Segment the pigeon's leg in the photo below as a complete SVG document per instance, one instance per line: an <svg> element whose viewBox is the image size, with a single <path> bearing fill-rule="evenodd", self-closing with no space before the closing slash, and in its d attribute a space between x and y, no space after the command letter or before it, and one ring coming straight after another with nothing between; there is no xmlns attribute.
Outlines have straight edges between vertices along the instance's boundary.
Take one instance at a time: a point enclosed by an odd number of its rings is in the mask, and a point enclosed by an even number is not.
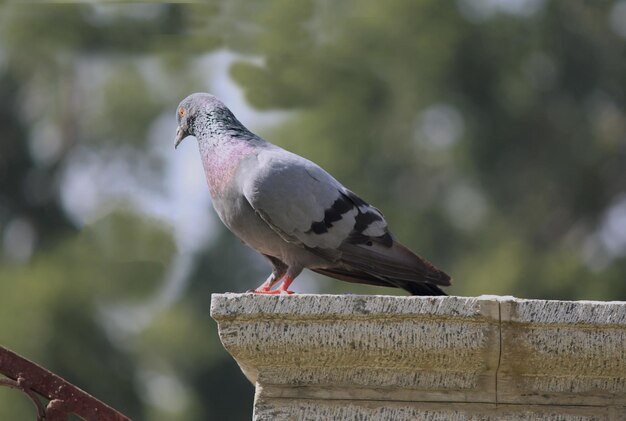
<svg viewBox="0 0 626 421"><path fill-rule="evenodd" d="M280 280L281 276L281 274L277 274L276 272L272 272L265 282L254 290L253 290L249 292L262 293L268 293L275 284Z"/></svg>
<svg viewBox="0 0 626 421"><path fill-rule="evenodd" d="M289 286L293 283L294 279L294 278L289 275L285 275L282 279L282 283L279 288L275 291L280 294L294 294L294 292L289 290L288 291Z"/></svg>
<svg viewBox="0 0 626 421"><path fill-rule="evenodd" d="M298 265L289 265L284 277L282 277L282 283L279 288L275 290L280 294L294 294L293 291L288 290L289 286L293 283L294 279L303 271L303 267Z"/></svg>
<svg viewBox="0 0 626 421"><path fill-rule="evenodd" d="M270 262L273 268L272 272L265 282L254 290L247 291L249 292L260 293L270 293L271 289L285 274L287 270L287 265L275 257L263 254Z"/></svg>
<svg viewBox="0 0 626 421"><path fill-rule="evenodd" d="M279 279L283 283L281 283L280 287L274 290L267 289L261 290L260 288L254 291L255 293L266 294L294 294L293 291L288 290L289 286L293 283L294 279L301 273L303 267L292 267L287 268L286 274Z"/></svg>

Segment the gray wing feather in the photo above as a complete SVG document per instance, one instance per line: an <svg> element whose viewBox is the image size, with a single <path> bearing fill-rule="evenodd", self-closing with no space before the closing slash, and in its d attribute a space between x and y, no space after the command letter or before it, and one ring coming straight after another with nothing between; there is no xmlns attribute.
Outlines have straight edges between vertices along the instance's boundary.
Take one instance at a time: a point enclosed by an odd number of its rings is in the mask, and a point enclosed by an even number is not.
<svg viewBox="0 0 626 421"><path fill-rule="evenodd" d="M325 223L328 210L329 211L346 190L341 184L321 168L312 162L284 150L264 150L257 155L257 164L249 167L243 183L243 194L260 217L286 241L298 243L311 248L336 249L348 238L353 230L358 212L357 208L352 205L343 207L344 212L340 213L323 231L315 229L315 222Z"/></svg>

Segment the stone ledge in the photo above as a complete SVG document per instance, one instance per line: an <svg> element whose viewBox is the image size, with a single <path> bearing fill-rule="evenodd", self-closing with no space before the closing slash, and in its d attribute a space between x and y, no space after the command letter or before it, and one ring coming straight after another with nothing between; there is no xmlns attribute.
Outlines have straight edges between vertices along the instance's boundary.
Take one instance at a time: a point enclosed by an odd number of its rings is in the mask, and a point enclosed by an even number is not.
<svg viewBox="0 0 626 421"><path fill-rule="evenodd" d="M289 420L307 421L328 420L382 420L405 421L423 420L430 421L463 421L467 420L484 421L516 420L587 421L624 421L626 408L535 405L486 404L464 403L400 402L390 402L355 400L305 400L283 399L258 399L255 404L255 420L260 421Z"/></svg>
<svg viewBox="0 0 626 421"><path fill-rule="evenodd" d="M218 323L221 341L256 388L255 419L269 419L267 413L285 414L273 419L307 419L299 409L311 405L325 411L336 411L348 401L364 416L387 419L376 414L384 408L402 408L401 413L414 414L405 419L464 419L464 415L451 415L450 405L436 418L421 414L426 406L443 402L466 406L455 411L474 411L477 404L485 411L476 413L479 419L504 416L517 411L523 419L525 411L553 411L563 408L562 414L576 417L559 419L620 419L626 405L626 302L571 302L516 299L512 297L417 297L326 295L261 296L250 294L218 294L212 296L211 315Z"/></svg>

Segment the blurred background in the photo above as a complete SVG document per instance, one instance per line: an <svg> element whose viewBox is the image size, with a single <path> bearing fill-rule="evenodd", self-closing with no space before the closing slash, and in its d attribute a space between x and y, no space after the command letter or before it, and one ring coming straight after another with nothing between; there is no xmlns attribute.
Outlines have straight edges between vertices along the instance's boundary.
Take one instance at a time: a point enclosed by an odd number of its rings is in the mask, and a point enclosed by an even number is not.
<svg viewBox="0 0 626 421"><path fill-rule="evenodd" d="M246 420L251 416L253 389L219 343L215 325L208 314L211 292L244 291L260 284L270 272L266 262L225 231L212 209L195 140L189 139L174 152L175 110L179 101L191 92L206 91L221 97L245 125L276 144L316 161L351 189L383 211L397 237L455 277L449 293L459 295L499 294L548 299L626 300L626 1L502 0L286 1L251 2L234 0L200 5L0 5L0 343L38 362L135 419L140 420ZM401 294L395 290L357 286L304 273L293 286L299 292ZM34 419L32 405L14 391L0 387L0 420Z"/></svg>

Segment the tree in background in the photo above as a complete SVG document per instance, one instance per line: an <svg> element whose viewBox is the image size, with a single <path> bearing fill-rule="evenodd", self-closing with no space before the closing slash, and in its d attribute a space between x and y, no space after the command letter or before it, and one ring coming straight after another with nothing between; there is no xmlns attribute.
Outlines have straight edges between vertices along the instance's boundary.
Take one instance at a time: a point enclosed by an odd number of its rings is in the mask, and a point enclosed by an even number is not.
<svg viewBox="0 0 626 421"><path fill-rule="evenodd" d="M183 181L171 186L171 163L182 159L172 151L174 116L177 102L190 92L220 89L206 81L212 69L203 64L212 52L228 49L239 55L229 72L256 109L290 111L280 124L262 133L267 139L316 161L365 198L382 209L400 239L451 273L456 282L450 293L465 295L493 293L557 299L626 299L626 261L626 117L626 6L624 1L457 1L453 3L430 1L291 2L275 0L261 3L240 1L188 6L157 5L3 6L0 10L0 305L0 343L39 362L136 419L157 420L249 419L253 390L220 346L208 314L210 292L244 291L261 281L267 268L216 223L208 236L186 249L188 233L175 227L184 214L168 219L156 210L172 190L183 189ZM29 419L33 410L12 391L0 390L0 419ZM184 261L189 263L182 289L169 301L155 300ZM326 281L323 292L396 293L391 291ZM207 219L216 219L208 207L200 212Z"/></svg>

